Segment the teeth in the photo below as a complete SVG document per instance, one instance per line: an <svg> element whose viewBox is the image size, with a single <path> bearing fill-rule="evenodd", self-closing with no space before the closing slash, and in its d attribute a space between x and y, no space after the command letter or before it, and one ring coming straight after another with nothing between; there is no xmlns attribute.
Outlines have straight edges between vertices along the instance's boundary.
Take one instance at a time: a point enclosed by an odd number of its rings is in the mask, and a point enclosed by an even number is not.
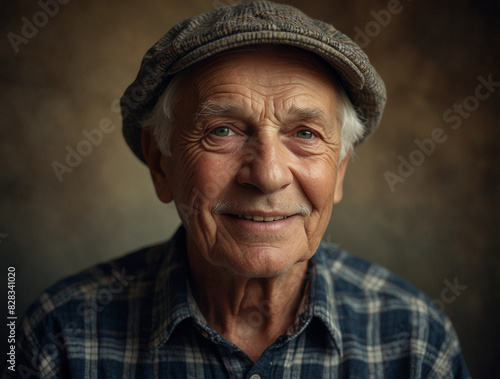
<svg viewBox="0 0 500 379"><path fill-rule="evenodd" d="M251 220L258 222L268 222L281 220L285 218L287 217L279 216L274 217L272 216L265 217L261 216L243 215L238 215L237 217L242 219Z"/></svg>

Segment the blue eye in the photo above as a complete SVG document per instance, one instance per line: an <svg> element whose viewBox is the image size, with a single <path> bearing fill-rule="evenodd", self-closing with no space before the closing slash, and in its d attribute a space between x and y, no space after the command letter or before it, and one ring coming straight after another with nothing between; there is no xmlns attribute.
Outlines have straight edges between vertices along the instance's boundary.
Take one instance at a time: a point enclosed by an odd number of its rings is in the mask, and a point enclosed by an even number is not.
<svg viewBox="0 0 500 379"><path fill-rule="evenodd" d="M303 139L310 139L314 137L314 133L309 130L301 130L296 133L296 135L297 137Z"/></svg>
<svg viewBox="0 0 500 379"><path fill-rule="evenodd" d="M222 137L228 136L232 134L234 134L234 132L232 132L230 128L226 127L217 127L211 132L217 136Z"/></svg>

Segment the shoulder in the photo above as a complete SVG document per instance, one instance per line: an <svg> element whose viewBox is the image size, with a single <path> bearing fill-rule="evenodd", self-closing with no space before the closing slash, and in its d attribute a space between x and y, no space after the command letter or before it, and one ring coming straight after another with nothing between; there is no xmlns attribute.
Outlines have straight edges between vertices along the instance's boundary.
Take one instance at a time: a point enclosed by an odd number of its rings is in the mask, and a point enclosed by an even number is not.
<svg viewBox="0 0 500 379"><path fill-rule="evenodd" d="M139 287L144 291L148 285L153 285L166 243L144 248L116 259L93 266L83 271L60 280L45 290L33 304L27 309L26 316L36 319L46 313L50 313L75 301L80 301L84 299L94 298L103 302L108 302L110 297L121 298Z"/></svg>
<svg viewBox="0 0 500 379"><path fill-rule="evenodd" d="M361 340L381 351L384 356L400 359L409 359L413 367L418 370L411 377L469 377L457 336L450 320L434 301L422 291L406 280L379 265L342 250L338 247L322 243L315 256L317 271L327 284L334 302L343 336L347 339L345 345Z"/></svg>
<svg viewBox="0 0 500 379"><path fill-rule="evenodd" d="M20 326L18 344L18 372L37 376L47 370L46 375L65 376L64 372L58 371L73 365L78 368L87 359L89 346L94 346L98 338L102 339L108 348L116 354L120 353L120 344L127 332L128 321L132 316L142 324L136 328L136 338L141 339L150 328L151 312L157 273L166 254L168 242L139 250L117 259L102 263L59 281L43 292L39 297L27 310Z"/></svg>
<svg viewBox="0 0 500 379"><path fill-rule="evenodd" d="M352 254L337 247L322 242L316 254L315 258L323 269L323 272L330 276L335 283L335 290L353 297L363 296L376 297L380 299L392 300L399 300L408 303L421 303L438 310L438 308L428 296L408 281L399 276L382 266Z"/></svg>
<svg viewBox="0 0 500 379"><path fill-rule="evenodd" d="M451 324L448 318L431 298L421 290L405 279L382 266L359 257L334 246L322 243L315 257L319 264L321 275L328 278L332 286L336 298L343 304L361 307L368 306L377 308L379 312L394 310L404 311L409 314L425 314L426 321L439 324L445 329L449 329ZM363 308L366 313L372 310Z"/></svg>

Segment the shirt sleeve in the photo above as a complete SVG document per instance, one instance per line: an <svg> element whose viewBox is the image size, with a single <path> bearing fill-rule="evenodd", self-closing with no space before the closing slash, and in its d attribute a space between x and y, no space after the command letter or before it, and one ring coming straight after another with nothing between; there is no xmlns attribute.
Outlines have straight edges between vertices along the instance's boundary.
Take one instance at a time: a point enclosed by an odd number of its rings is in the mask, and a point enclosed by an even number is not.
<svg viewBox="0 0 500 379"><path fill-rule="evenodd" d="M468 379L471 377L464 359L458 338L450 320L444 313L438 311L436 318L432 317L436 314L431 311L430 316L427 352L425 365L430 367L430 374L421 376L423 378L435 378L464 379Z"/></svg>
<svg viewBox="0 0 500 379"><path fill-rule="evenodd" d="M66 325L63 329L54 315L45 311L43 307L38 300L28 311L21 324L18 334L19 336L16 347L16 359L15 370L6 368L3 378L7 379L14 378L42 378L46 379L59 378L68 378L72 376L64 369L68 367L66 355L69 331L73 325Z"/></svg>

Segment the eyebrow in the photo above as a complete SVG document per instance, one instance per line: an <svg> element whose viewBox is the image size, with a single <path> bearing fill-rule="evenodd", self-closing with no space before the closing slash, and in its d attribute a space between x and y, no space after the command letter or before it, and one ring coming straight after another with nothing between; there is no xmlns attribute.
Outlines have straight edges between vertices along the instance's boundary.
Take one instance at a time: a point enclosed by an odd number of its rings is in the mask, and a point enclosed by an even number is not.
<svg viewBox="0 0 500 379"><path fill-rule="evenodd" d="M331 120L328 116L322 109L318 108L300 107L292 106L288 114L292 116L291 118L295 120L311 120L327 124L331 124Z"/></svg>
<svg viewBox="0 0 500 379"><path fill-rule="evenodd" d="M196 113L194 120L196 122L203 118L216 115L227 114L232 114L240 112L241 108L233 105L225 104L218 103L212 100L207 100L200 105L201 110Z"/></svg>

